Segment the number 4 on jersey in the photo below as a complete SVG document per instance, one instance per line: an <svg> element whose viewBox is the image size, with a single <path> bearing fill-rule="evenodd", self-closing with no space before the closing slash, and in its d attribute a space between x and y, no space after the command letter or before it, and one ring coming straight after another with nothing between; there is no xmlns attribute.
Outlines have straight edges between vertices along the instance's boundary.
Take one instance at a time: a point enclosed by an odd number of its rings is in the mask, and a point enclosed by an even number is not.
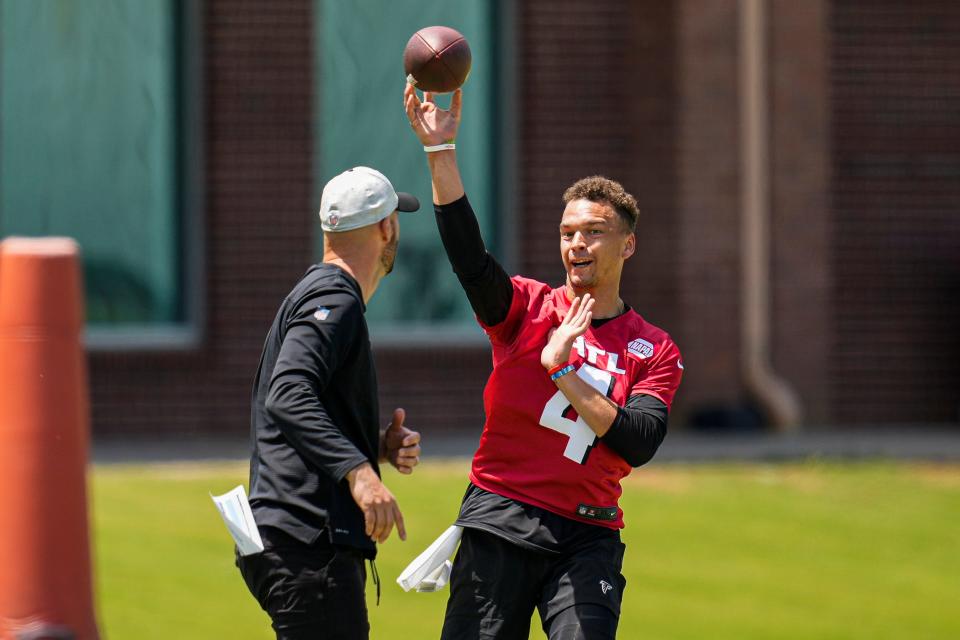
<svg viewBox="0 0 960 640"><path fill-rule="evenodd" d="M595 444L597 439L596 435L580 416L574 421L563 415L572 407L570 402L559 389L545 405L540 420L540 425L569 436L568 442L564 452L564 456L580 464L585 464L590 451ZM607 396L612 390L612 375L608 372L600 370L588 364L584 364L577 372L578 376L587 382L603 395Z"/></svg>

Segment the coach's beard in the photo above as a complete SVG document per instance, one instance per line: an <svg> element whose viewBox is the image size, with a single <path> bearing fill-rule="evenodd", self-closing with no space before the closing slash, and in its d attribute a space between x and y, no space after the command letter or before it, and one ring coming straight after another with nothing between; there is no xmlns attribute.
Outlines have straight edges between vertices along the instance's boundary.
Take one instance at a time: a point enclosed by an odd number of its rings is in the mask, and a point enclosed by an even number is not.
<svg viewBox="0 0 960 640"><path fill-rule="evenodd" d="M398 237L395 236L384 248L381 254L380 259L381 265L384 270L384 275L391 273L393 269L397 253Z"/></svg>

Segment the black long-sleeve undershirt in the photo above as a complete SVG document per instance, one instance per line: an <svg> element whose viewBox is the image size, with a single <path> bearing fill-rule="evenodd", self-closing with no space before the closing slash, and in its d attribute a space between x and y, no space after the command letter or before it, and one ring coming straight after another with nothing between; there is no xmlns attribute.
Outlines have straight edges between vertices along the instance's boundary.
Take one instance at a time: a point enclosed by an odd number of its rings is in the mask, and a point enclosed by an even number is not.
<svg viewBox="0 0 960 640"><path fill-rule="evenodd" d="M510 277L503 268L486 250L476 217L465 195L458 200L446 205L435 205L435 215L442 242L452 267L467 295L469 301L479 320L488 326L494 326L506 319L512 301L513 287Z"/></svg>
<svg viewBox="0 0 960 640"><path fill-rule="evenodd" d="M435 205L435 215L442 242L450 262L479 320L488 326L495 326L506 319L512 302L513 286L509 276L500 264L486 250L477 220L466 195L447 205ZM666 435L668 418L668 407L660 400L650 395L639 394L630 397L625 407L619 407L616 418L602 440L633 467L641 466L653 457ZM593 326L600 326L609 319L593 320Z"/></svg>
<svg viewBox="0 0 960 640"><path fill-rule="evenodd" d="M666 436L668 421L668 407L656 397L644 394L630 396L625 407L619 407L617 416L608 431L601 439L633 467L639 467L651 460Z"/></svg>

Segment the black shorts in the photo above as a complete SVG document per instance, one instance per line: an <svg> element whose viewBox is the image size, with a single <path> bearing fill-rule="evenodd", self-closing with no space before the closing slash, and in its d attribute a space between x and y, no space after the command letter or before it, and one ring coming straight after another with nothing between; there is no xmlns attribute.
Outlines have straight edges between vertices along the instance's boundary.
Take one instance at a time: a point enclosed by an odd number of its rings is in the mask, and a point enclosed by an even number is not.
<svg viewBox="0 0 960 640"><path fill-rule="evenodd" d="M369 637L369 625L365 599L366 573L363 556L359 550L332 545L327 535L321 535L314 545L306 545L280 531L264 527L261 532L265 548L262 553L246 556L237 555L236 563L250 591L270 617L278 640L306 640L325 639L362 640Z"/></svg>
<svg viewBox="0 0 960 640"><path fill-rule="evenodd" d="M442 639L451 640L493 639L502 640L527 640L533 610L538 609L544 632L550 640L573 638L590 640L615 638L625 580L621 573L624 548L617 531L602 531L596 538L568 553L549 555L525 549L492 534L474 529L465 529L459 550L454 561Z"/></svg>

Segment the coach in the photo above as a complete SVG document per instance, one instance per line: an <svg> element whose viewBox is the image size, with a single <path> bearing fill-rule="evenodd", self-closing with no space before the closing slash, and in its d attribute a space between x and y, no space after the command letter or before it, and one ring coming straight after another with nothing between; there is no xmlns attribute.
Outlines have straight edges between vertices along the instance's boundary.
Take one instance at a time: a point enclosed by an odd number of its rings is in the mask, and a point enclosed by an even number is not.
<svg viewBox="0 0 960 640"><path fill-rule="evenodd" d="M397 193L387 178L371 168L357 167L335 177L323 188L320 215L324 236L324 261L311 267L283 301L266 338L253 389L250 478L250 504L266 549L260 554L236 557L238 566L250 591L269 615L278 640L368 638L369 626L365 600L365 559L370 559L379 599L379 582L373 562L377 542L385 542L395 525L401 540L406 538L402 515L394 496L381 481L378 462L389 461L402 473L411 474L420 454L420 434L404 427L404 410L397 409L388 428L381 433L376 375L364 312L381 279L393 269L399 236L398 211L416 211L420 204L409 194Z"/></svg>

